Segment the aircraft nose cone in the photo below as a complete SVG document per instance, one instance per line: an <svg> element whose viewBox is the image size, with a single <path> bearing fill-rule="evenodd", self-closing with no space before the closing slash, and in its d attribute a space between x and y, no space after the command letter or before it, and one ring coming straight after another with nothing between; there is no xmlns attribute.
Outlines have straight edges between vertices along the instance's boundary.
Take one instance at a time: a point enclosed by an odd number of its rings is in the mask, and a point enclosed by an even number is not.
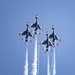
<svg viewBox="0 0 75 75"><path fill-rule="evenodd" d="M48 30L46 33L46 36L48 36Z"/></svg>
<svg viewBox="0 0 75 75"><path fill-rule="evenodd" d="M54 25L52 25L52 29L54 29Z"/></svg>
<svg viewBox="0 0 75 75"><path fill-rule="evenodd" d="M28 23L27 21L27 26L29 26Z"/></svg>
<svg viewBox="0 0 75 75"><path fill-rule="evenodd" d="M37 19L38 17L37 13L35 18Z"/></svg>

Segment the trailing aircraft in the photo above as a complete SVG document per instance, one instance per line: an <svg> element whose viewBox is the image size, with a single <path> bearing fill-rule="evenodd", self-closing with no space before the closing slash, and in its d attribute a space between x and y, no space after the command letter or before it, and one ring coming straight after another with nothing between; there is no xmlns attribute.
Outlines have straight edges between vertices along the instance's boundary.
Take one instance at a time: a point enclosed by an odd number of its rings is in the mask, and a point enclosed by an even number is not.
<svg viewBox="0 0 75 75"><path fill-rule="evenodd" d="M53 30L52 34L50 34L49 38L51 39L53 46L54 46L58 45L57 41L61 41L61 39L59 39L59 37L55 34L54 25L52 25L52 30Z"/></svg>
<svg viewBox="0 0 75 75"><path fill-rule="evenodd" d="M48 31L46 34L47 38L42 42L39 43L46 47L42 48L46 51L50 51L51 50L52 52L51 47L53 47L52 43L50 41Z"/></svg>

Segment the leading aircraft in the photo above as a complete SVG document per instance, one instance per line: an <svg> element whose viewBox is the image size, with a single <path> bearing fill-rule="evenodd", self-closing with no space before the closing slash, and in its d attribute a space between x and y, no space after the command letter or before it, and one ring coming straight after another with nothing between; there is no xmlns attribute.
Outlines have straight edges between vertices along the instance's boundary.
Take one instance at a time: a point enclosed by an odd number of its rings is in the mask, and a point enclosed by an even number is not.
<svg viewBox="0 0 75 75"><path fill-rule="evenodd" d="M43 30L43 29L38 23L38 16L36 14L35 21L31 26L32 28L36 28L35 29L33 32L33 34L41 34L37 31L40 30L44 31Z"/></svg>
<svg viewBox="0 0 75 75"><path fill-rule="evenodd" d="M45 48L42 48L46 51L50 51L51 50L52 52L51 47L53 47L52 43L50 41L48 31L46 34L47 37L46 40L45 40L42 42L39 43L45 46Z"/></svg>
<svg viewBox="0 0 75 75"><path fill-rule="evenodd" d="M26 27L27 25L27 29L24 31L20 33L19 34L19 35L23 35L24 37L22 40L26 42L29 42L27 41L31 42L31 39L30 41L29 37L33 37L33 36L30 31L29 29L30 25L29 26L28 21Z"/></svg>
<svg viewBox="0 0 75 75"><path fill-rule="evenodd" d="M51 39L53 46L55 46L59 44L55 41L61 41L61 39L59 39L59 37L55 34L54 25L52 25L52 30L53 30L52 34L50 34L49 38Z"/></svg>

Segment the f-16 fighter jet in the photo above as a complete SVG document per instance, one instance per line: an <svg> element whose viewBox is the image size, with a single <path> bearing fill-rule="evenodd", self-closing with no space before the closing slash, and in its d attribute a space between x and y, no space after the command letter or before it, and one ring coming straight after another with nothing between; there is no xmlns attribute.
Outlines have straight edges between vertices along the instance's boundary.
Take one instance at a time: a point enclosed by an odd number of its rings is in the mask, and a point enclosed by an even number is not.
<svg viewBox="0 0 75 75"><path fill-rule="evenodd" d="M43 28L39 25L37 19L38 21L38 16L36 14L35 20L36 18L35 22L31 25L32 28L36 28L35 29L33 32L33 34L41 34L37 31L39 30L43 30Z"/></svg>
<svg viewBox="0 0 75 75"><path fill-rule="evenodd" d="M19 33L19 35L21 35L26 36L21 40L28 42L28 41L31 42L31 39L30 41L29 37L33 37L29 29L29 25L27 21L27 26L26 24L27 28L24 32Z"/></svg>
<svg viewBox="0 0 75 75"><path fill-rule="evenodd" d="M52 25L52 28L53 32L54 33L50 34L49 38L51 39L53 46L55 46L59 44L55 41L61 41L55 33L54 29L54 25Z"/></svg>
<svg viewBox="0 0 75 75"><path fill-rule="evenodd" d="M45 46L44 50L46 51L50 51L52 46L53 46L50 41L48 31L46 34L47 37L46 40L45 40L42 42L39 43Z"/></svg>

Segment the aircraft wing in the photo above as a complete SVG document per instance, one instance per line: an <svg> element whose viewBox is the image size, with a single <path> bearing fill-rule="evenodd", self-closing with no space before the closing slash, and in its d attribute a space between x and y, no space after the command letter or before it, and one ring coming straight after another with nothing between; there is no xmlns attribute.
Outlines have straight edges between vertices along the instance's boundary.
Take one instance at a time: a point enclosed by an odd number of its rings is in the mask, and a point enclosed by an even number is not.
<svg viewBox="0 0 75 75"><path fill-rule="evenodd" d="M47 39L43 41L42 44L45 44L43 45L47 44Z"/></svg>
<svg viewBox="0 0 75 75"><path fill-rule="evenodd" d="M25 31L20 34L22 35L26 35L26 31Z"/></svg>
<svg viewBox="0 0 75 75"><path fill-rule="evenodd" d="M49 37L49 38L53 38L53 34L52 33Z"/></svg>
<svg viewBox="0 0 75 75"><path fill-rule="evenodd" d="M42 29L41 26L40 27L38 23L38 29L42 30L40 29Z"/></svg>
<svg viewBox="0 0 75 75"><path fill-rule="evenodd" d="M55 39L58 40L60 39L55 35Z"/></svg>
<svg viewBox="0 0 75 75"><path fill-rule="evenodd" d="M36 23L34 23L30 26L34 28L35 26L36 28Z"/></svg>
<svg viewBox="0 0 75 75"><path fill-rule="evenodd" d="M30 32L28 33L31 38L32 36L32 34Z"/></svg>

